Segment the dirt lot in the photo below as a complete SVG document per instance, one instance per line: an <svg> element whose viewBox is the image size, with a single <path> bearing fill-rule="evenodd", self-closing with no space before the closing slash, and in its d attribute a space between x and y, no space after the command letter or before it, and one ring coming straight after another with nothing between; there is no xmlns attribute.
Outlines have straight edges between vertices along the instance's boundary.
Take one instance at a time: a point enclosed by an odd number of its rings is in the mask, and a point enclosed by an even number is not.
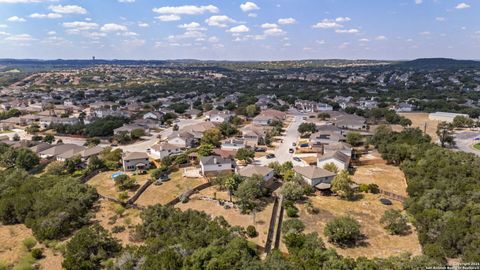
<svg viewBox="0 0 480 270"><path fill-rule="evenodd" d="M5 263L8 265L14 265L20 261L28 254L22 243L25 239L33 236L32 231L22 224L17 225L4 225L0 226L0 262ZM44 249L44 258L38 261L40 269L56 270L61 269L61 264L63 260L62 256L58 252L55 253L51 250L39 244L36 246Z"/></svg>
<svg viewBox="0 0 480 270"><path fill-rule="evenodd" d="M170 174L170 180L165 182L158 186L153 184L148 187L146 191L142 194L136 202L139 205L143 206L147 206L157 204L165 204L186 191L207 181L203 178L186 178L182 176L182 171L178 171Z"/></svg>
<svg viewBox="0 0 480 270"><path fill-rule="evenodd" d="M238 209L226 209L222 206L218 205L218 203L214 201L208 201L200 199L201 196L205 196L213 198L228 200L229 198L227 192L219 191L214 187L210 187L192 196L188 202L184 204L178 204L175 206L184 211L184 210L191 209L205 212L212 217L223 216L228 223L233 226L240 226L245 228L250 225L254 225L258 233L258 237L248 239L260 246L264 247L267 237L269 224L273 207L273 200L267 204L263 211L256 213L255 222L254 224L252 215L242 215Z"/></svg>
<svg viewBox="0 0 480 270"><path fill-rule="evenodd" d="M104 196L115 198L117 198L120 193L115 186L115 184L111 176L116 171L109 171L100 173L87 182L87 184L92 186L96 188L98 193ZM132 173L127 173L130 177L135 177L137 183L141 186L151 177L148 173L144 175L137 175L133 176ZM133 196L136 192L130 191L128 193L129 197Z"/></svg>
<svg viewBox="0 0 480 270"><path fill-rule="evenodd" d="M378 153L374 152L374 153L362 156L360 160L361 163L372 164L370 165L361 165L357 167L355 173L352 178L352 180L359 184L369 184L373 183L378 185L381 189L403 196L407 196L406 188L407 188L405 176L401 170L397 167L390 165L385 164L385 161L382 160Z"/></svg>
<svg viewBox="0 0 480 270"><path fill-rule="evenodd" d="M429 113L422 113L416 112L414 113L399 113L399 115L403 116L411 120L412 122L412 127L417 127L421 129L423 131L425 128L425 123L426 125L426 133L431 136L433 140L437 139L436 131L439 121L431 120L428 117Z"/></svg>
<svg viewBox="0 0 480 270"><path fill-rule="evenodd" d="M364 198L354 202L341 200L334 196L317 196L311 197L311 201L314 206L320 209L319 213L315 215L309 215L305 209L305 205L298 205L300 212L300 218L304 223L306 228L305 233L317 231L328 247L335 248L339 254L351 257L355 257L365 256L370 258L375 257L386 257L399 254L403 252L409 252L415 255L421 255L421 247L417 235L412 225L413 232L405 236L395 236L388 234L379 221L384 212L389 209L403 209L402 205L398 202L393 201L393 206L385 206L379 202L381 195L368 194L364 194ZM344 216L349 215L358 221L361 225L361 231L366 237L365 242L357 247L344 249L336 247L329 243L323 233L326 223L336 217Z"/></svg>
<svg viewBox="0 0 480 270"><path fill-rule="evenodd" d="M111 232L114 226L125 226L125 231L118 233L112 233L113 236L121 241L121 243L125 246L129 244L137 244L130 241L129 236L135 225L139 224L141 220L139 216L140 215L140 211L136 209L126 209L122 216L117 218L113 224L109 224L113 216L118 216L116 211L120 206L113 202L104 199L100 199L98 209L95 214L95 218L94 221L98 221L101 226Z"/></svg>

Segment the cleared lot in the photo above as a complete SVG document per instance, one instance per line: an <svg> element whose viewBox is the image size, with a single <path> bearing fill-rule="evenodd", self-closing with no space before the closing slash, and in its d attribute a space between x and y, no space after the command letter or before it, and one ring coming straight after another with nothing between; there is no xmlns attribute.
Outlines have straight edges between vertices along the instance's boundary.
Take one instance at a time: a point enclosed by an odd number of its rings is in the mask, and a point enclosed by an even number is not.
<svg viewBox="0 0 480 270"><path fill-rule="evenodd" d="M98 193L103 196L114 198L118 198L118 196L121 192L116 188L114 180L112 178L112 174L117 171L109 171L103 172L98 174L87 182L87 184L96 188ZM141 186L150 178L150 174L141 175L137 175L133 176L131 173L127 173L130 177L134 177L137 183ZM134 196L135 192L133 191L127 191L129 197Z"/></svg>
<svg viewBox="0 0 480 270"><path fill-rule="evenodd" d="M357 201L345 201L333 196L329 197L325 196L315 196L310 198L312 205L320 209L320 213L312 215L306 212L305 205L298 205L300 212L300 218L305 224L305 232L317 232L322 238L328 247L335 248L339 254L346 256L355 257L365 256L370 258L377 257L386 257L394 255L398 255L403 252L409 252L414 255L421 255L421 247L416 233L412 226L412 233L404 236L398 236L390 235L383 227L380 223L380 219L385 211L389 209L403 209L401 203L393 201L393 205L389 206L385 206L379 202L381 195L368 194L364 194L364 198ZM361 230L366 238L364 242L357 247L349 248L339 248L329 243L324 235L324 229L327 223L336 217L344 216L349 215L358 221L361 225Z"/></svg>
<svg viewBox="0 0 480 270"><path fill-rule="evenodd" d="M436 131L439 121L431 120L429 118L429 113L413 112L415 113L399 113L399 115L403 116L411 120L412 122L412 126L410 127L417 127L421 129L422 131L426 130L426 133L432 137L433 141L436 141L437 139Z"/></svg>
<svg viewBox="0 0 480 270"><path fill-rule="evenodd" d="M245 215L241 214L239 209L235 209L233 208L227 209L223 206L219 205L216 201L202 200L203 196L220 199L227 200L229 199L227 192L219 191L214 187L210 187L192 196L188 202L184 204L180 203L175 206L183 211L190 209L204 212L213 217L223 216L228 223L233 226L239 226L245 228L250 225L254 225L258 233L258 237L248 239L260 246L264 247L267 237L269 224L273 207L273 200L272 198L261 212L257 212L255 216L255 223L253 219L253 215Z"/></svg>

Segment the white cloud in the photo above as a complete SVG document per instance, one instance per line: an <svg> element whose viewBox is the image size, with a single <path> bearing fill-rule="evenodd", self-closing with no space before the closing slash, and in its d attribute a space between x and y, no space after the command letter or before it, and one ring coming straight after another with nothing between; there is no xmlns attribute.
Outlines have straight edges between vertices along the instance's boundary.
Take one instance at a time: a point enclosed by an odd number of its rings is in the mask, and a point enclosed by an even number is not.
<svg viewBox="0 0 480 270"><path fill-rule="evenodd" d="M104 24L100 29L100 31L105 32L121 32L128 31L128 29L126 26L113 23L106 23L108 24Z"/></svg>
<svg viewBox="0 0 480 270"><path fill-rule="evenodd" d="M381 41L387 40L387 37L382 35L378 36L374 39L376 40Z"/></svg>
<svg viewBox="0 0 480 270"><path fill-rule="evenodd" d="M200 24L196 22L192 22L190 23L189 23L178 25L179 28L186 29L188 31L203 31L207 29L200 27Z"/></svg>
<svg viewBox="0 0 480 270"><path fill-rule="evenodd" d="M62 18L62 15L57 13L39 14L41 13L34 13L29 16L30 18L43 19L53 19Z"/></svg>
<svg viewBox="0 0 480 270"><path fill-rule="evenodd" d="M359 30L354 28L350 29L338 29L334 32L339 33L343 33L352 34L359 33Z"/></svg>
<svg viewBox="0 0 480 270"><path fill-rule="evenodd" d="M326 19L323 20L314 25L311 26L314 28L323 29L340 28L343 26L332 20Z"/></svg>
<svg viewBox="0 0 480 270"><path fill-rule="evenodd" d="M134 0L118 0L118 2L123 3L133 3L136 1Z"/></svg>
<svg viewBox="0 0 480 270"><path fill-rule="evenodd" d="M214 15L204 21L210 26L222 27L226 27L231 23L235 23L236 21L232 19L227 16L223 15Z"/></svg>
<svg viewBox="0 0 480 270"><path fill-rule="evenodd" d="M436 21L445 21L445 18L443 17L436 17L436 19L435 17Z"/></svg>
<svg viewBox="0 0 480 270"><path fill-rule="evenodd" d="M423 3L423 0L415 0L415 4L418 4L416 5L421 4Z"/></svg>
<svg viewBox="0 0 480 270"><path fill-rule="evenodd" d="M466 3L462 2L463 3L460 3L454 8L459 9L465 9L470 8L470 5Z"/></svg>
<svg viewBox="0 0 480 270"><path fill-rule="evenodd" d="M426 36L432 35L431 34L431 32L427 31L422 31L424 32L420 32L419 35Z"/></svg>
<svg viewBox="0 0 480 270"><path fill-rule="evenodd" d="M49 35L56 35L56 32L54 31L50 31L46 33Z"/></svg>
<svg viewBox="0 0 480 270"><path fill-rule="evenodd" d="M63 27L79 31L83 31L96 29L100 26L96 23L79 21L75 21L73 22L65 22L63 23Z"/></svg>
<svg viewBox="0 0 480 270"><path fill-rule="evenodd" d="M212 43L216 43L220 41L219 40L216 36L211 36L213 37L208 38L208 41Z"/></svg>
<svg viewBox="0 0 480 270"><path fill-rule="evenodd" d="M84 8L80 6L76 5L60 5L52 6L54 5L50 6L49 5L49 9L56 13L67 14L86 14L87 12L88 11Z"/></svg>
<svg viewBox="0 0 480 270"><path fill-rule="evenodd" d="M243 25L238 25L240 26L236 26L229 29L228 32L234 33L235 34L249 32L250 30L247 26Z"/></svg>
<svg viewBox="0 0 480 270"><path fill-rule="evenodd" d="M138 22L138 27L140 27L144 28L149 27L149 24L147 23L140 22L139 24Z"/></svg>
<svg viewBox="0 0 480 270"><path fill-rule="evenodd" d="M173 15L174 14L170 15L162 15L155 17L157 19L164 22L177 21L181 19L181 17L177 15Z"/></svg>
<svg viewBox="0 0 480 270"><path fill-rule="evenodd" d="M359 39L359 42L369 42L370 40L366 38L361 38L363 39Z"/></svg>
<svg viewBox="0 0 480 270"><path fill-rule="evenodd" d="M352 20L348 17L338 17L334 20L337 22L347 22Z"/></svg>
<svg viewBox="0 0 480 270"><path fill-rule="evenodd" d="M0 28L6 28L9 27L5 24L0 24Z"/></svg>
<svg viewBox="0 0 480 270"><path fill-rule="evenodd" d="M205 6L183 5L185 6L168 6L156 8L153 9L153 12L161 14L168 14L175 15L173 14L181 15L179 14L192 15L197 15L207 13L218 13L219 9L215 6L211 5Z"/></svg>
<svg viewBox="0 0 480 270"><path fill-rule="evenodd" d="M293 18L289 17L291 18L284 18L278 19L278 23L282 25L295 24L297 21Z"/></svg>
<svg viewBox="0 0 480 270"><path fill-rule="evenodd" d="M278 28L278 25L277 24L269 23L265 23L260 26L265 29L274 28Z"/></svg>
<svg viewBox="0 0 480 270"><path fill-rule="evenodd" d="M13 35L6 38L5 39L5 40L12 41L30 41L35 40L31 35L27 34L21 34L17 35Z"/></svg>
<svg viewBox="0 0 480 270"><path fill-rule="evenodd" d="M281 36L286 34L286 32L279 28L269 28L264 31L264 34L268 36Z"/></svg>
<svg viewBox="0 0 480 270"><path fill-rule="evenodd" d="M10 34L6 32L0 31L0 36L9 36Z"/></svg>
<svg viewBox="0 0 480 270"><path fill-rule="evenodd" d="M7 20L7 21L12 22L23 22L27 21L23 18L16 16L12 16L13 17L9 17Z"/></svg>
<svg viewBox="0 0 480 270"><path fill-rule="evenodd" d="M256 18L258 15L259 14L253 13L249 13L247 16L249 17Z"/></svg>
<svg viewBox="0 0 480 270"><path fill-rule="evenodd" d="M320 45L322 45L326 44L326 41L324 40L317 40L316 43Z"/></svg>
<svg viewBox="0 0 480 270"><path fill-rule="evenodd" d="M240 7L242 11L247 12L254 10L258 10L260 9L257 4L256 4L253 2L246 2L242 4L241 3Z"/></svg>

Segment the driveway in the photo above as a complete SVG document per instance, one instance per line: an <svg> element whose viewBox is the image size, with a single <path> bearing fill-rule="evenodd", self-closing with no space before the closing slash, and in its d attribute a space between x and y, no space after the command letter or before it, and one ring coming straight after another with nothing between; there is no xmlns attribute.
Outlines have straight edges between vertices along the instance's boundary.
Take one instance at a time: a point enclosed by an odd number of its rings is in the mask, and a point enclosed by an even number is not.
<svg viewBox="0 0 480 270"><path fill-rule="evenodd" d="M463 132L458 132L455 136L456 148L460 151L466 152L468 153L472 153L478 156L480 156L480 151L474 148L473 149L473 145L480 142L480 141L475 141L475 138L480 138L480 132L478 131L461 131Z"/></svg>

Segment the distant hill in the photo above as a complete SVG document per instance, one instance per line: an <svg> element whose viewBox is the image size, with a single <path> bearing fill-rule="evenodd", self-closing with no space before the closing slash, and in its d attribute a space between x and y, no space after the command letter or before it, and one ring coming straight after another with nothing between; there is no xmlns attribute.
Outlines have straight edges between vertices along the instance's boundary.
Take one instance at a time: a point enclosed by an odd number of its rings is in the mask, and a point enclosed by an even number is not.
<svg viewBox="0 0 480 270"><path fill-rule="evenodd" d="M415 60L402 62L397 64L397 66L405 68L422 69L448 69L455 68L453 69L464 68L480 68L480 61L468 60L459 60L447 58L421 58Z"/></svg>

